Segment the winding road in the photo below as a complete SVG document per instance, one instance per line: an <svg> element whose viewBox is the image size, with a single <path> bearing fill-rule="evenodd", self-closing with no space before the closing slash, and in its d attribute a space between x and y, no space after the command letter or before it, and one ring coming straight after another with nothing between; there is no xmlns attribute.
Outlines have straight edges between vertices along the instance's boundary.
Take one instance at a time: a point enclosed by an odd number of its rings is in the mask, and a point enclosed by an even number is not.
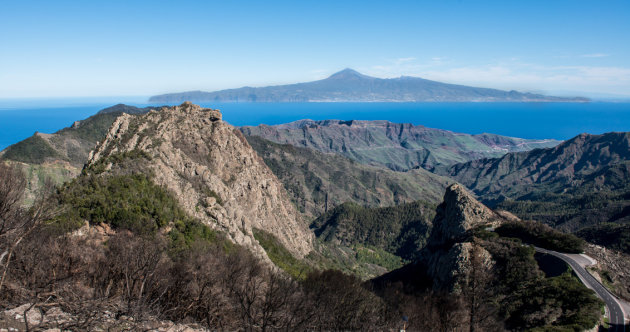
<svg viewBox="0 0 630 332"><path fill-rule="evenodd" d="M537 252L551 255L560 259L567 263L573 270L587 287L595 291L598 296L604 301L607 309L610 327L609 331L630 331L630 328L626 329L624 317L624 312L620 304L614 296L598 281L570 255L550 250L534 247Z"/></svg>

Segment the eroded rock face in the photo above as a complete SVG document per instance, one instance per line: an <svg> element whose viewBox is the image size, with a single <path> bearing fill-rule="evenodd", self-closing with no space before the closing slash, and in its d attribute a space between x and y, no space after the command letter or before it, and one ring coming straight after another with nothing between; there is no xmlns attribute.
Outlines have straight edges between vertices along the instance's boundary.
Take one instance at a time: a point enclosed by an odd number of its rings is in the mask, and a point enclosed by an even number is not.
<svg viewBox="0 0 630 332"><path fill-rule="evenodd" d="M235 243L243 245L264 256L264 251L253 237L252 228L259 228L275 235L290 252L300 259L313 249L313 236L289 199L282 185L250 146L239 131L221 120L221 113L217 110L204 109L199 106L187 102L177 107L167 107L138 116L123 114L113 124L105 139L90 155L89 165L117 152L141 150L151 156L151 160L143 161L152 172L157 183L165 186L175 194L183 208L191 215L201 220L212 228L222 231Z"/></svg>
<svg viewBox="0 0 630 332"><path fill-rule="evenodd" d="M480 264L483 268L490 269L493 263L491 254L479 244L475 243L471 233L478 228L498 227L505 219L479 202L462 186L458 184L453 184L446 189L443 203L438 206L437 213L433 223L433 228L426 247L421 254L422 260L427 267L427 273L433 280L433 288L439 290L457 291L461 290L461 283L465 281L471 269L473 255L477 255L475 263Z"/></svg>
<svg viewBox="0 0 630 332"><path fill-rule="evenodd" d="M491 269L494 264L491 254L485 249L478 244L471 242L461 242L454 245L448 250L432 256L429 261L429 265L428 273L433 278L434 288L437 290L446 290L454 292L460 292L463 286L462 285L466 280L472 269L473 260L473 256L477 255L477 261L473 264L479 264L478 268Z"/></svg>
<svg viewBox="0 0 630 332"><path fill-rule="evenodd" d="M502 217L476 200L461 184L453 184L446 189L443 203L438 206L437 212L434 223L434 227L429 240L429 245L436 246L447 245L464 237L472 230L477 227L496 227L503 221Z"/></svg>

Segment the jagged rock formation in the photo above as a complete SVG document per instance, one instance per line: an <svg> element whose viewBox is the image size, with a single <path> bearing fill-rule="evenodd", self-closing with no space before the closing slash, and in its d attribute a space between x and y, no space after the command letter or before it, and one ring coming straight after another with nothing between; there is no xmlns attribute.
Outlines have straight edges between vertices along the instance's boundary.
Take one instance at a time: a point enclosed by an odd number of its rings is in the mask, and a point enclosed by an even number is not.
<svg viewBox="0 0 630 332"><path fill-rule="evenodd" d="M234 242L251 248L257 253L262 254L263 250L252 234L252 228L260 228L276 236L287 249L298 258L303 257L313 249L313 236L289 199L285 189L248 143L240 132L221 120L221 113L217 110L204 109L189 102L175 107L164 107L144 115L135 116L124 114L117 118L104 139L90 155L88 165L94 165L117 153L141 150L150 156L150 160L144 161L142 166L152 172L156 183L163 185L173 192L186 212L215 229L222 231Z"/></svg>
<svg viewBox="0 0 630 332"><path fill-rule="evenodd" d="M479 202L460 184L453 184L447 188L444 197L444 202L438 206L436 216L433 222L433 228L426 247L421 254L421 261L426 265L428 276L432 278L434 289L456 291L460 288L459 283L468 273L471 268L471 261L476 254L481 263L487 266L492 266L492 257L487 250L472 241L472 232L479 228L493 228L499 226L505 219Z"/></svg>
<svg viewBox="0 0 630 332"><path fill-rule="evenodd" d="M498 227L503 220L501 216L477 201L461 184L453 184L446 189L443 203L438 206L436 216L433 223L434 227L427 244L433 247L440 247L451 244L465 239L469 236L471 231L478 227Z"/></svg>

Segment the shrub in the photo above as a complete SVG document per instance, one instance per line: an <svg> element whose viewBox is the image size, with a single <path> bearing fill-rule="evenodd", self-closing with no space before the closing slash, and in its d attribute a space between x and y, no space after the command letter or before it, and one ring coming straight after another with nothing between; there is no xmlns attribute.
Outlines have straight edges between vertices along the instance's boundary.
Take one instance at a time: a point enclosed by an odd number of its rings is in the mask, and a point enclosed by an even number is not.
<svg viewBox="0 0 630 332"><path fill-rule="evenodd" d="M525 221L523 222L512 222L506 223L497 228L496 231L500 236L507 237L512 237L520 239L524 242L547 249L571 253L579 253L583 252L584 246L584 241L573 235L564 233L553 229L543 224L531 221Z"/></svg>
<svg viewBox="0 0 630 332"><path fill-rule="evenodd" d="M312 269L308 264L295 258L279 241L276 237L269 233L259 229L253 228L253 234L255 238L264 249L268 256L274 264L281 268L295 278L300 279L304 279L306 276Z"/></svg>

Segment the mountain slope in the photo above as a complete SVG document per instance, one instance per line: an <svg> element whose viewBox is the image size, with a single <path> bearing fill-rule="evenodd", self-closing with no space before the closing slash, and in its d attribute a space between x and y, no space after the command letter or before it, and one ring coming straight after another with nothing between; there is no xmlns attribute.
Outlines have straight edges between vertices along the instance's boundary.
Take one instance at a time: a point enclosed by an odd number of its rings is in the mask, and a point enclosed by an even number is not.
<svg viewBox="0 0 630 332"><path fill-rule="evenodd" d="M528 152L510 153L500 158L476 160L452 166L441 174L451 177L470 188L486 202L492 202L525 218L540 220L567 230L576 230L582 227L606 221L623 222L630 221L630 176L630 133L608 133L600 135L582 134L553 148L532 150Z"/></svg>
<svg viewBox="0 0 630 332"><path fill-rule="evenodd" d="M270 126L265 125L241 127L241 131L248 136L258 136L278 143L311 148L327 153L338 153L362 163L386 166L395 170L405 170L418 167L427 169L487 157L497 157L509 152L530 150L535 148L556 146L560 141L552 140L529 140L489 134L474 135L455 133L449 131L405 124L392 123L388 121L350 121L328 120L319 121L301 120L292 123Z"/></svg>
<svg viewBox="0 0 630 332"><path fill-rule="evenodd" d="M361 101L380 102L456 101L513 101L517 102L540 101L584 102L589 100L584 98L570 98L554 97L514 91L506 91L449 84L413 77L403 76L399 78L383 79L367 76L350 69L346 69L332 75L326 79L304 83L256 88L248 87L211 92L195 91L158 95L150 98L148 102L177 103L187 100L198 102L320 102L357 102Z"/></svg>
<svg viewBox="0 0 630 332"><path fill-rule="evenodd" d="M310 227L320 240L338 245L347 246L358 245L381 249L407 260L414 259L419 251L424 246L432 225L431 221L434 216L435 206L421 201L416 201L391 207L377 208L367 208L351 203L345 203L338 206L313 221Z"/></svg>
<svg viewBox="0 0 630 332"><path fill-rule="evenodd" d="M247 142L240 132L221 120L221 112L214 110L204 109L188 102L176 107L165 107L145 115L133 116L124 114L117 118L104 139L90 155L88 167L105 171L113 166L112 160L118 159L127 154L141 154L149 157L138 159L134 166L144 173L152 173L155 182L173 192L185 212L209 226L225 233L228 238L236 243L250 248L262 256L264 251L253 235L253 228L263 229L273 235L294 255L301 259L313 249L312 235L290 201L282 185Z"/></svg>
<svg viewBox="0 0 630 332"><path fill-rule="evenodd" d="M553 148L547 149L539 149L527 152L515 153L510 153L500 158L490 159L482 159L452 166L445 174L454 178L481 195L491 195L505 192L523 195L534 188L524 190L513 185L559 184L558 190L564 190L564 185L569 184L574 187L583 183L586 177L613 165L621 163L630 159L630 133L608 133L600 135L581 134ZM591 177L591 182L596 179Z"/></svg>
<svg viewBox="0 0 630 332"><path fill-rule="evenodd" d="M423 169L412 170L405 172L396 172L383 168L364 165L342 156L333 154L325 154L316 150L271 142L256 136L247 136L248 141L272 171L283 183L294 203L300 211L313 218L325 212L327 205L330 210L343 202L353 202L363 206L379 207L396 205L421 200L437 204L445 187L450 183L449 179L431 173Z"/></svg>
<svg viewBox="0 0 630 332"><path fill-rule="evenodd" d="M8 147L0 153L0 159L5 161L23 170L27 181L27 187L25 193L25 201L27 205L34 200L34 196L47 178L52 180L55 185L59 185L77 176L87 161L89 152L96 146L97 142L104 139L110 127L117 117L123 113L134 114L144 114L155 107L140 108L123 104L119 104L114 106L103 109L96 114L80 121L76 121L69 127L64 128L52 134L36 133L32 136Z"/></svg>
<svg viewBox="0 0 630 332"><path fill-rule="evenodd" d="M72 126L60 130L52 134L36 133L32 136L8 147L3 152L2 158L10 160L32 164L42 164L50 162L65 163L72 167L80 169L86 163L89 152L93 149L98 141L104 139L110 127L117 117L123 113L134 114L143 114L156 107L139 108L132 106L119 104L104 109L86 119L74 122Z"/></svg>

